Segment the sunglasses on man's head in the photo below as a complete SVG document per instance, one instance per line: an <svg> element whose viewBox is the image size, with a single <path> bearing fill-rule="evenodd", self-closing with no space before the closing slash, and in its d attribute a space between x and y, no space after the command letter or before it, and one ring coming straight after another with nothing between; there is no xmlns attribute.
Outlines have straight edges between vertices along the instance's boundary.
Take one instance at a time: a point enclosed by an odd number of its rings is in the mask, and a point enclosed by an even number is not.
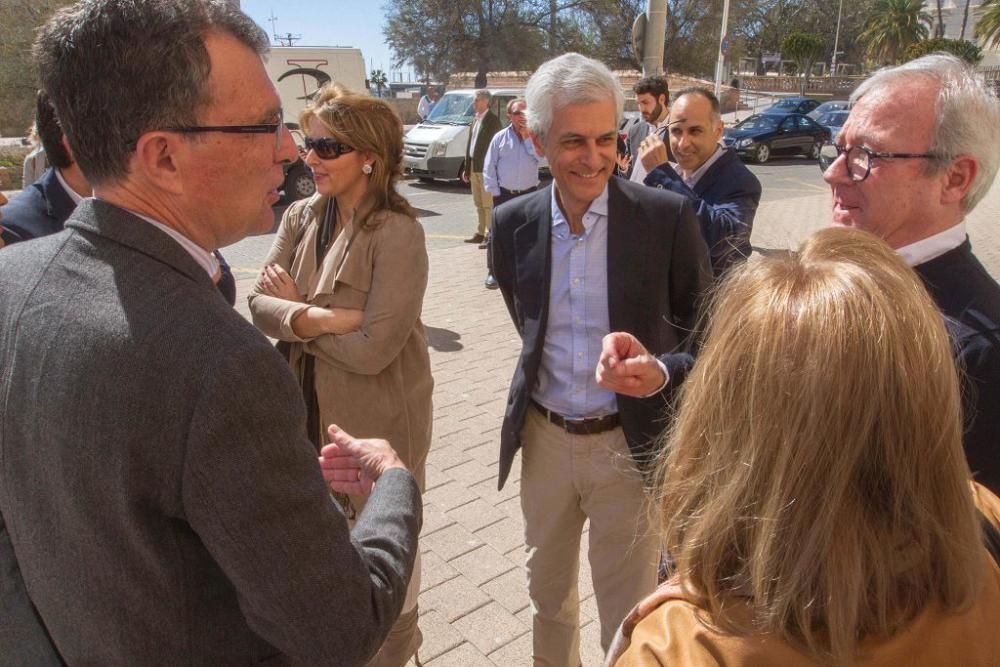
<svg viewBox="0 0 1000 667"><path fill-rule="evenodd" d="M310 137L304 137L304 143L306 151L313 150L319 159L330 160L335 159L347 153L354 151L354 147L350 146L335 139L327 137L314 139Z"/></svg>

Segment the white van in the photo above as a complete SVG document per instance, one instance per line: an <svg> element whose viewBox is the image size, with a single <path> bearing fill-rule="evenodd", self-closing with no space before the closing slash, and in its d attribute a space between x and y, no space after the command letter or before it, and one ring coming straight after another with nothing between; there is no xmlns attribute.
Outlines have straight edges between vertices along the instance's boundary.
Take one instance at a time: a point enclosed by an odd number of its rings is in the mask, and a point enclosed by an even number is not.
<svg viewBox="0 0 1000 667"><path fill-rule="evenodd" d="M426 119L406 133L404 140L403 166L406 173L418 176L422 180L440 179L445 180L459 180L465 172L464 160L471 126L474 119L473 102L476 89L460 89L446 92L436 104ZM492 95L490 108L500 119L501 127L506 127L509 122L506 112L507 104L513 99L523 96L525 90L517 88L490 89Z"/></svg>

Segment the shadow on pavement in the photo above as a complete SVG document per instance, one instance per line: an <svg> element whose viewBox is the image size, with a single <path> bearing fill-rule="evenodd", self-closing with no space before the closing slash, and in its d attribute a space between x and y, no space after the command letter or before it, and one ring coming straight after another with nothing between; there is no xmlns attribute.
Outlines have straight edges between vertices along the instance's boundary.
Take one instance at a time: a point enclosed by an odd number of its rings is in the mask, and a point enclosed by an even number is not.
<svg viewBox="0 0 1000 667"><path fill-rule="evenodd" d="M462 336L456 332L446 329L428 326L425 325L429 346L440 352L454 352L462 350L464 346L459 341Z"/></svg>

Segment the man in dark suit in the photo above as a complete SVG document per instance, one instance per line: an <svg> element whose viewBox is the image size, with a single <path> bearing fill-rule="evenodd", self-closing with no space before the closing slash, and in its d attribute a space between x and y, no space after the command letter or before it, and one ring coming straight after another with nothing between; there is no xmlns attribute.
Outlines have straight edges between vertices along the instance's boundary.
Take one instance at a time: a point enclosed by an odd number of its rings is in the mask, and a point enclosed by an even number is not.
<svg viewBox="0 0 1000 667"><path fill-rule="evenodd" d="M834 145L824 146L820 159L833 194L833 224L860 228L880 236L912 266L947 319L963 381L963 403L966 425L964 448L974 479L1000 494L1000 287L973 254L963 220L993 185L1000 161L1000 102L962 61L950 55L934 54L891 69L881 70L860 85L852 96L853 108Z"/></svg>
<svg viewBox="0 0 1000 667"><path fill-rule="evenodd" d="M82 198L91 196L91 186L73 158L72 153L66 144L54 109L44 91L39 91L36 98L36 126L40 141L51 165L34 184L25 183L23 191L12 198L5 212L5 226L21 241L42 237L62 230L65 222Z"/></svg>
<svg viewBox="0 0 1000 667"><path fill-rule="evenodd" d="M26 241L61 231L70 215L83 198L91 196L92 188L73 157L54 109L45 91L39 91L36 98L36 127L39 138L51 165L35 183L28 185L11 200L8 216L7 230L11 236L10 242ZM235 279L229 266L217 249L213 254L218 267L213 276L213 280L230 305L235 305L236 293Z"/></svg>
<svg viewBox="0 0 1000 667"><path fill-rule="evenodd" d="M623 95L618 82L602 63L571 53L542 64L527 84L528 121L537 150L548 159L555 184L495 208L490 252L492 268L523 345L512 382L501 433L499 485L505 484L515 453L523 447L520 494L525 523L529 592L532 602L535 664L579 666L578 557L582 526L589 519L590 560L605 649L628 608L655 587L658 547L645 519L642 468L649 460L671 392L691 364L689 335L696 324L698 297L711 281L707 251L690 204L678 195L612 178ZM638 399L599 389L594 374L604 336L613 331L629 331L662 357L656 367L658 384Z"/></svg>
<svg viewBox="0 0 1000 667"><path fill-rule="evenodd" d="M750 256L752 223L762 194L761 183L741 161L735 152L720 145L723 129L719 101L712 92L705 88L693 87L679 92L671 108L667 126L670 147L676 164L669 162L666 144L655 133L645 139L639 155L648 172L644 183L681 194L690 200L698 216L703 236L710 249L713 270L717 278L729 266Z"/></svg>
<svg viewBox="0 0 1000 667"><path fill-rule="evenodd" d="M498 117L490 109L491 94L487 89L476 90L474 101L475 118L471 127L465 154L465 173L462 177L469 183L477 213L478 224L476 233L464 242L480 244L480 248L485 248L486 237L489 231L492 207L492 196L486 188L483 175L486 155L493 137L501 129Z"/></svg>
<svg viewBox="0 0 1000 667"><path fill-rule="evenodd" d="M63 231L4 249L0 269L0 568L0 634L4 664L36 664L45 628L65 663L113 665L226 664L361 665L376 652L400 611L415 555L421 508L417 485L388 445L337 434L322 452L334 490L372 493L353 532L334 501L307 436L300 388L280 354L220 297L211 280L211 250L271 227L284 163L296 159L296 146L282 122L280 100L260 59L268 47L267 34L230 4L197 0L89 0L59 12L41 30L35 47L42 83L57 110L74 155L95 192L75 209ZM36 624L30 624L30 602L37 610Z"/></svg>

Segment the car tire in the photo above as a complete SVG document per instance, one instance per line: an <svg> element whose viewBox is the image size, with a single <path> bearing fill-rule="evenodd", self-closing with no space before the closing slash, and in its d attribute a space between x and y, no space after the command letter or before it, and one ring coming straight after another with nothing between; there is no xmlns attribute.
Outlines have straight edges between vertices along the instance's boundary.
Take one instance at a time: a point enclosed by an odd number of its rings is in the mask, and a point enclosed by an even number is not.
<svg viewBox="0 0 1000 667"><path fill-rule="evenodd" d="M824 142L814 142L810 151L808 155L809 159L816 161L819 159L822 146Z"/></svg>
<svg viewBox="0 0 1000 667"><path fill-rule="evenodd" d="M769 144L765 143L761 143L757 148L754 154L755 161L760 164L766 163L769 159L771 154Z"/></svg>
<svg viewBox="0 0 1000 667"><path fill-rule="evenodd" d="M421 183L427 184L431 184L435 181L432 177L426 176L419 176L417 180Z"/></svg>
<svg viewBox="0 0 1000 667"><path fill-rule="evenodd" d="M285 201L290 202L295 201L312 196L316 192L315 182L310 171L304 164L293 168L288 173L284 183Z"/></svg>

